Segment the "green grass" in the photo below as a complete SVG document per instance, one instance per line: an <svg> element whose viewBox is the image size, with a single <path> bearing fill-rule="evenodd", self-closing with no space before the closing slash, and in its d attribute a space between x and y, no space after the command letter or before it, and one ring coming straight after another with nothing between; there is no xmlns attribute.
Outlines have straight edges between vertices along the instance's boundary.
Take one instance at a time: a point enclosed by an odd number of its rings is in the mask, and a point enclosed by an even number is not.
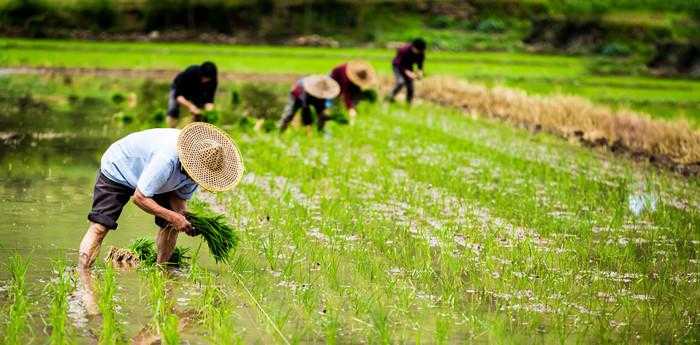
<svg viewBox="0 0 700 345"><path fill-rule="evenodd" d="M348 48L339 49L319 48L148 43L104 43L72 41L0 39L0 66L15 67L22 66L151 69L177 69L209 59L215 61L223 71L254 73L302 74L313 73L328 73L333 66L352 58L368 59L382 75L391 75L390 62L393 55L392 50ZM540 94L562 93L580 95L598 102L619 106L625 106L663 118L683 118L696 126L700 125L700 82L688 80L661 79L638 76L601 76L589 73L588 65L597 63L595 59L588 57L572 57L503 52L437 52L429 51L425 70L432 75L444 74L456 76L480 83L505 85Z"/></svg>
<svg viewBox="0 0 700 345"><path fill-rule="evenodd" d="M14 255L8 259L8 270L11 276L11 280L9 288L9 308L6 310L7 314L7 323L3 329L4 336L2 337L3 343L9 345L22 343L26 338L28 327L27 320L29 316L30 302L28 296L26 277L28 269L28 261L19 255Z"/></svg>
<svg viewBox="0 0 700 345"><path fill-rule="evenodd" d="M51 328L50 345L63 345L72 344L69 324L68 313L69 306L68 301L69 295L73 289L73 283L70 272L67 268L66 262L60 261L54 265L54 269L58 276L54 283L50 285L49 290L52 296L49 317Z"/></svg>
<svg viewBox="0 0 700 345"><path fill-rule="evenodd" d="M116 274L111 264L106 264L101 280L97 282L98 307L102 318L102 324L98 344L103 345L110 345L126 343L122 327L119 321L119 315L117 315L115 298L117 287Z"/></svg>
<svg viewBox="0 0 700 345"><path fill-rule="evenodd" d="M160 336L164 344L171 345L175 345L180 344L180 339L178 327L179 323L179 319L173 312L173 300L168 297L167 285L167 277L163 270L158 267L154 267L147 270L145 274L150 291L149 298L152 314L152 323L153 327Z"/></svg>

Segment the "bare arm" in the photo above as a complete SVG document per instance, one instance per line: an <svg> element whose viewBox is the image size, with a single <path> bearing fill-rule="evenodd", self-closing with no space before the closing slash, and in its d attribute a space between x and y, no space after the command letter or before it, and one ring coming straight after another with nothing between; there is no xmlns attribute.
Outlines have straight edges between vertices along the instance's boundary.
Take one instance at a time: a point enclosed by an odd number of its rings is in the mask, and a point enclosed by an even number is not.
<svg viewBox="0 0 700 345"><path fill-rule="evenodd" d="M175 227L178 231L189 232L192 227L183 214L169 210L161 206L153 199L145 196L137 188L132 199L137 206L146 212L164 219ZM185 209L184 205L176 204L172 207L177 210L184 210ZM175 197L171 197L171 203L173 198L179 200L183 204L186 202ZM183 206L180 208L177 206Z"/></svg>
<svg viewBox="0 0 700 345"><path fill-rule="evenodd" d="M215 106L214 105L213 103L206 103L204 109L205 107L205 110L209 111L213 110Z"/></svg>
<svg viewBox="0 0 700 345"><path fill-rule="evenodd" d="M199 108L182 96L178 96L176 99L178 103L186 107L194 114L199 114L200 112Z"/></svg>
<svg viewBox="0 0 700 345"><path fill-rule="evenodd" d="M408 70L408 69L404 71L405 75L409 77L411 79L416 79L417 77L416 72L415 74L412 70Z"/></svg>
<svg viewBox="0 0 700 345"><path fill-rule="evenodd" d="M170 197L170 204L174 212L185 215L187 208L186 200L179 198L174 192L170 192L172 193L169 193Z"/></svg>

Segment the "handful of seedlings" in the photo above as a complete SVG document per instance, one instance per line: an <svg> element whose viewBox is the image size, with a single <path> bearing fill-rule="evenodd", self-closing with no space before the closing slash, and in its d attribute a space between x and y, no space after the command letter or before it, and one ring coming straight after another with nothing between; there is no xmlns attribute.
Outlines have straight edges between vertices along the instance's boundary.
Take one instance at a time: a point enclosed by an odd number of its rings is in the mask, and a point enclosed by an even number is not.
<svg viewBox="0 0 700 345"><path fill-rule="evenodd" d="M152 266L156 264L157 260L157 252L155 247L155 243L152 239L144 238L138 238L127 249L112 247L111 246L106 260L116 264L130 266L136 266L140 264L147 266ZM171 265L179 267L185 266L189 258L188 254L190 248L176 246L168 262Z"/></svg>
<svg viewBox="0 0 700 345"><path fill-rule="evenodd" d="M215 214L207 209L205 204L200 202L191 202L192 207L190 211L186 213L186 217L196 231L204 238L211 253L217 263L222 262L228 262L232 251L237 246L239 239L231 226L222 214Z"/></svg>

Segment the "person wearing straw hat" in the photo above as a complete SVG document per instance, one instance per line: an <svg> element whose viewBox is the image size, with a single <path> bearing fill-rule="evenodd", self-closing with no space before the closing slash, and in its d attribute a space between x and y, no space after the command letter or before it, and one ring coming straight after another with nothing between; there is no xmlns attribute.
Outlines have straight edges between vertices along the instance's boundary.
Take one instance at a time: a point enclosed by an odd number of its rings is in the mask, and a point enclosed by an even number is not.
<svg viewBox="0 0 700 345"><path fill-rule="evenodd" d="M301 110L302 122L308 129L313 122L313 118L311 112L311 107L315 109L317 120L317 129L322 132L326 122L329 118L327 115L327 103L338 95L340 91L338 83L328 76L320 75L311 75L298 80L294 85L290 93L289 101L283 113L280 125L280 131L284 132L293 119L297 111Z"/></svg>
<svg viewBox="0 0 700 345"><path fill-rule="evenodd" d="M199 186L210 191L224 191L232 188L241 180L243 169L241 156L236 146L227 134L213 125L199 122L187 125L183 130L162 128L146 130L130 134L112 144L103 155L94 188L92 209L88 215L90 225L80 244L79 251L79 268L88 269L96 259L102 242L109 230L117 230L117 221L126 203L131 199L139 208L155 216L155 222L160 228L156 238L158 264L167 262L172 254L179 232L184 232L191 236L196 235L196 231L184 216L187 202Z"/></svg>
<svg viewBox="0 0 700 345"><path fill-rule="evenodd" d="M347 110L350 118L350 124L354 124L357 113L356 106L360 99L364 90L371 88L375 84L377 79L375 71L371 64L365 61L359 60L353 60L335 67L329 75L340 85L340 95Z"/></svg>
<svg viewBox="0 0 700 345"><path fill-rule="evenodd" d="M398 48L396 55L392 62L392 68L395 79L395 85L388 99L392 103L396 96L404 86L406 89L406 103L411 104L414 93L414 80L422 79L423 73L423 66L425 58L426 42L421 38L417 38L410 43ZM414 65L416 65L418 70L414 72Z"/></svg>

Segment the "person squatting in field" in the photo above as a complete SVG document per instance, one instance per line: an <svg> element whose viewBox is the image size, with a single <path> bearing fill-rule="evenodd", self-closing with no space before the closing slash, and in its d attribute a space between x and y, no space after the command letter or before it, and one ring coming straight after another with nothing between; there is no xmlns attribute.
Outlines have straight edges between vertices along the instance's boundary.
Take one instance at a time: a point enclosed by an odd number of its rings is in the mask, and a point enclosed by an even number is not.
<svg viewBox="0 0 700 345"><path fill-rule="evenodd" d="M358 60L353 60L335 67L330 73L330 77L336 81L340 87L340 96L348 112L350 125L353 125L357 116L356 107L362 96L363 91L373 86L376 82L376 74L372 65L364 61Z"/></svg>
<svg viewBox="0 0 700 345"><path fill-rule="evenodd" d="M167 123L169 127L173 128L177 126L180 112L180 105L186 107L193 116L193 121L202 121L202 108L205 110L213 110L215 95L218 84L216 65L212 62L207 61L199 65L193 65L178 74L174 79L170 89L167 116Z"/></svg>
<svg viewBox="0 0 700 345"><path fill-rule="evenodd" d="M392 62L392 68L395 79L395 84L388 99L393 102L396 96L404 86L406 89L406 103L411 104L414 93L414 81L423 77L423 66L425 57L426 43L422 38L417 38L410 43L399 47L395 56ZM414 65L417 65L417 71L414 72Z"/></svg>
<svg viewBox="0 0 700 345"><path fill-rule="evenodd" d="M313 116L311 112L311 107L315 109L318 130L322 132L326 122L329 118L328 113L328 105L331 99L335 98L340 92L340 87L337 82L328 76L318 75L311 75L303 78L295 82L290 93L289 100L283 112L280 124L280 131L284 132L292 121L296 113L301 109L302 122L307 128L308 133L310 134L310 127L313 123Z"/></svg>
<svg viewBox="0 0 700 345"><path fill-rule="evenodd" d="M186 203L199 186L209 191L221 191L233 188L240 179L243 169L240 154L232 140L222 131L210 124L198 122L190 124L181 130L163 128L146 130L130 134L112 144L103 155L94 188L92 209L88 215L90 225L80 244L79 251L79 269L86 271L92 266L98 254L102 241L110 230L117 230L117 222L124 206L131 199L139 208L155 216L155 222L159 228L156 239L158 263L167 263L174 249L179 231L194 237L197 233L185 216Z"/></svg>

